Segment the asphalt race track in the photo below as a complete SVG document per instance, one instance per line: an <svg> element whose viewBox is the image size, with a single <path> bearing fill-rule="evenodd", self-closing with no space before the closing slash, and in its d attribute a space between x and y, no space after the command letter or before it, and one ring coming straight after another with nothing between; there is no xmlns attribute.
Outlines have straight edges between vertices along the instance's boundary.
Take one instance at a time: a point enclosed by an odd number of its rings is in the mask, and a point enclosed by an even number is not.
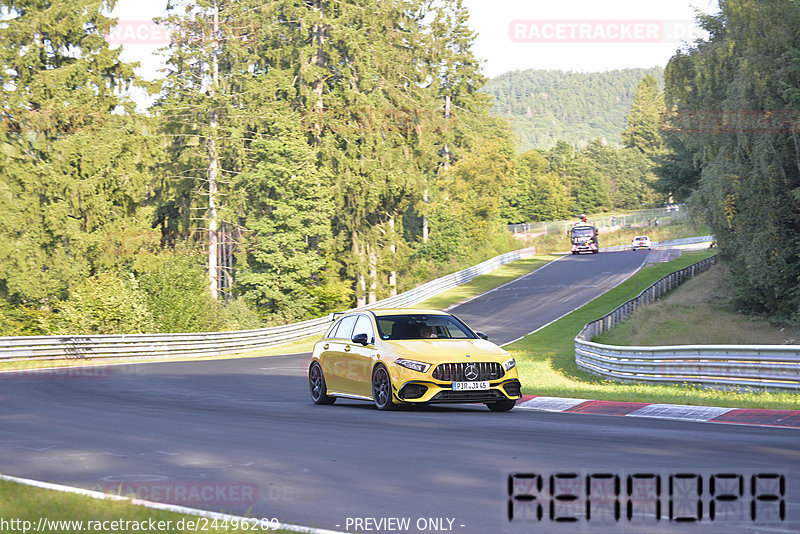
<svg viewBox="0 0 800 534"><path fill-rule="evenodd" d="M592 255L566 256L558 261L550 263L532 274L511 282L450 310L474 329L486 333L493 342L501 345L517 339L577 308L608 291L631 276L644 264L647 253L627 251L623 252L609 252Z"/></svg>
<svg viewBox="0 0 800 534"><path fill-rule="evenodd" d="M307 355L196 362L122 365L76 376L49 373L0 376L0 473L94 489L135 488L139 496L195 507L278 519L283 522L343 531L378 532L458 532L470 534L552 532L800 532L800 430L516 410L496 415L482 406L428 407L381 413L368 404L338 400L334 406L314 406L309 399L305 377ZM482 325L495 340L513 339L521 329L528 332L577 306L572 302L562 311L538 304L536 296L518 308L520 327L502 313L502 301L517 303L524 288L535 295L552 288L551 298L567 286L590 295L619 282L615 269L636 269L646 253L621 252L565 258L518 282L520 290L506 296L501 289L487 295L485 319L496 312L503 318L495 329ZM545 505L542 520L508 521L508 476L513 473L619 475L622 481L622 520L615 524L597 514L586 522L583 504L573 511L582 519L578 524L553 522L552 518L571 515L563 499L552 511ZM624 500L626 476L660 475L663 504L656 523L646 495ZM710 521L710 476L721 473L744 486L741 497L726 500L727 512ZM761 474L784 475L785 520L781 520L767 498L759 502L757 522L750 519L750 483L756 475L759 496L777 492ZM702 476L703 524L669 522L668 492L673 485L673 516L686 518L696 514L696 486L685 488ZM471 323L483 299L477 299L454 312ZM633 523L624 519L629 500L635 513ZM409 521L410 527L402 531L390 518Z"/></svg>

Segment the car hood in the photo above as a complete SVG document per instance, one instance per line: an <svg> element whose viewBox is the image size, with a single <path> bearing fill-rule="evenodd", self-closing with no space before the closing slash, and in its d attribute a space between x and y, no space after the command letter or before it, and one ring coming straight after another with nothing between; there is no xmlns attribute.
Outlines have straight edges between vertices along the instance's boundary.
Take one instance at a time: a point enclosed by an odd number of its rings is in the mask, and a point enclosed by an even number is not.
<svg viewBox="0 0 800 534"><path fill-rule="evenodd" d="M381 352L404 358L419 360L429 363L435 363L465 361L494 361L501 363L510 357L509 353L493 343L482 339L464 340L438 339L424 339L422 340L410 340L382 341Z"/></svg>

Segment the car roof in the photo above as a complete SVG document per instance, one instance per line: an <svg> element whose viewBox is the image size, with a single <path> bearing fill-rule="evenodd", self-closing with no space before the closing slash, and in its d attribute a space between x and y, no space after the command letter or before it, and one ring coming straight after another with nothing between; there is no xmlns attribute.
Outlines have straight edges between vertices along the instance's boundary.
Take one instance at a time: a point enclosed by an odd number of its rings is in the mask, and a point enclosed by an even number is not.
<svg viewBox="0 0 800 534"><path fill-rule="evenodd" d="M377 309L369 310L377 316L400 315L449 315L448 313L439 310L423 309L399 308L390 308L386 309Z"/></svg>
<svg viewBox="0 0 800 534"><path fill-rule="evenodd" d="M343 313L343 315L350 315L358 313L371 313L377 317L393 315L450 315L449 313L438 310L426 309L400 308L382 308L380 309L367 309L369 310L361 309L351 310Z"/></svg>

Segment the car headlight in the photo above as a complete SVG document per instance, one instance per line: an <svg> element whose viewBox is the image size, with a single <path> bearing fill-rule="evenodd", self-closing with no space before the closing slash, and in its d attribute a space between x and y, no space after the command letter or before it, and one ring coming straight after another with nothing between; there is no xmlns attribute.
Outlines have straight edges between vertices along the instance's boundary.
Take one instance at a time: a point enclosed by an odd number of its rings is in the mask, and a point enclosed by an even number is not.
<svg viewBox="0 0 800 534"><path fill-rule="evenodd" d="M502 364L505 371L507 372L514 368L516 365L516 363L514 358L510 358L510 359L506 361Z"/></svg>
<svg viewBox="0 0 800 534"><path fill-rule="evenodd" d="M430 369L431 365L427 363L412 360L404 359L396 359L395 363L406 368L423 373L427 372L428 369Z"/></svg>

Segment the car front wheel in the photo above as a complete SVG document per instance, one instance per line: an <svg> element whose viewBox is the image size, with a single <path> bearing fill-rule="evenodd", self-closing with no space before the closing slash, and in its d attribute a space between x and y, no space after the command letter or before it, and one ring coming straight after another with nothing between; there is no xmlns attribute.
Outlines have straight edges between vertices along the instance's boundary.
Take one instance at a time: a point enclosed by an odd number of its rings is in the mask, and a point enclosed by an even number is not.
<svg viewBox="0 0 800 534"><path fill-rule="evenodd" d="M322 405L332 405L336 400L336 398L327 395L327 387L321 367L318 362L313 362L309 369L309 389L312 400L315 404Z"/></svg>
<svg viewBox="0 0 800 534"><path fill-rule="evenodd" d="M485 404L489 409L494 412L503 412L510 411L516 404L516 400L504 400Z"/></svg>
<svg viewBox="0 0 800 534"><path fill-rule="evenodd" d="M387 369L382 365L377 365L373 371L372 376L372 388L374 403L378 410L392 410L395 406L392 401L392 387L390 378Z"/></svg>

